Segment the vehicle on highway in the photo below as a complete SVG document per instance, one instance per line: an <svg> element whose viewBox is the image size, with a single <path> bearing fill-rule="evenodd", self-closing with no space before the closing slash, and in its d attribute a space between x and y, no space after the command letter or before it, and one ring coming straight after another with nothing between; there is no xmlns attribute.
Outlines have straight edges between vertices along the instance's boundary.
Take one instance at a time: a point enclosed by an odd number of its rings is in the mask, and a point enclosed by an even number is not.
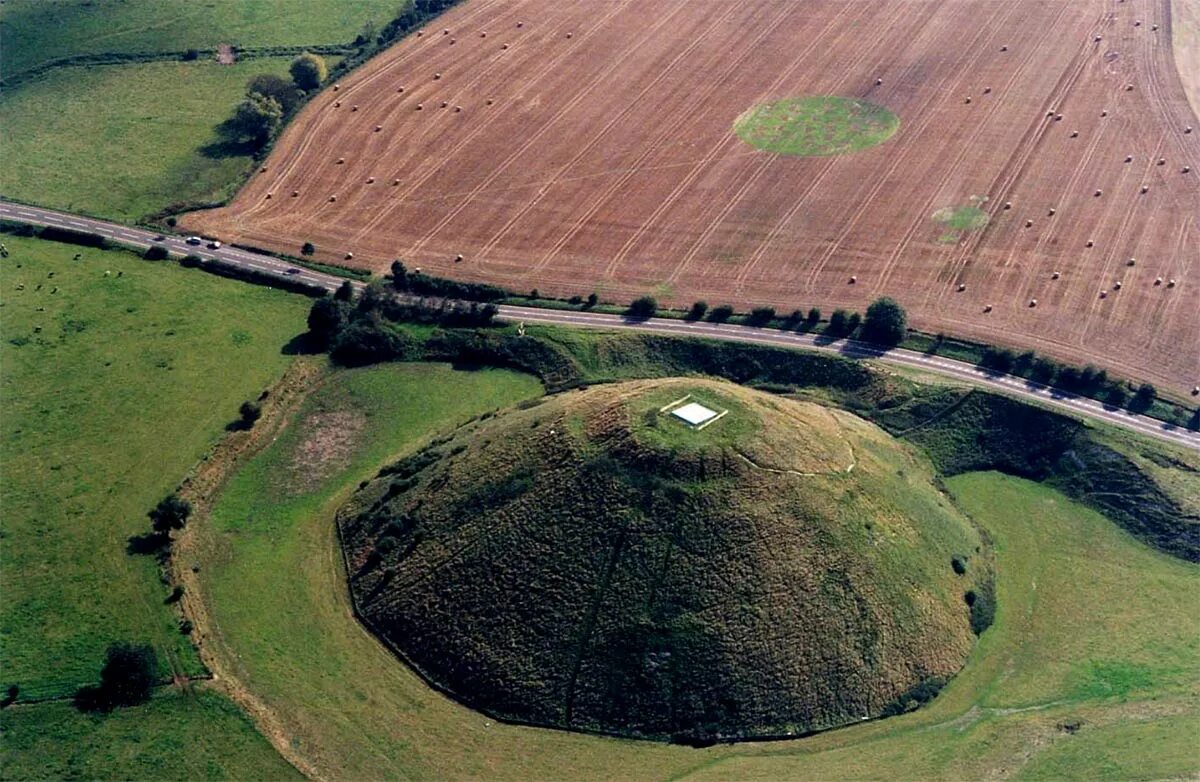
<svg viewBox="0 0 1200 782"><path fill-rule="evenodd" d="M198 246L202 244L202 239L197 236L190 236L185 239L186 244L194 246Z"/></svg>
<svg viewBox="0 0 1200 782"><path fill-rule="evenodd" d="M153 241L158 242L160 242L165 241L166 237L160 234L153 237Z"/></svg>
<svg viewBox="0 0 1200 782"><path fill-rule="evenodd" d="M284 272L287 275L293 275L300 274L301 270L299 268L291 267Z"/></svg>
<svg viewBox="0 0 1200 782"><path fill-rule="evenodd" d="M219 249L222 245L221 241L215 240L211 240L213 241L208 242L207 247L210 249Z"/></svg>

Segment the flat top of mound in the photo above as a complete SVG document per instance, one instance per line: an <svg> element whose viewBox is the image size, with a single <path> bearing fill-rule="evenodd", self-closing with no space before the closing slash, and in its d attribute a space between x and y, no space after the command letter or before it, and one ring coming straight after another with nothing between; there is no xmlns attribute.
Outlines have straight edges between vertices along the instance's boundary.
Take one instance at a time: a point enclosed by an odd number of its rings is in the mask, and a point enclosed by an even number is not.
<svg viewBox="0 0 1200 782"><path fill-rule="evenodd" d="M950 677L961 667L973 641L963 595L988 573L976 532L935 489L924 463L876 428L853 415L716 381L671 379L622 383L548 397L539 404L479 420L384 471L338 513L354 599L367 625L430 680L468 704L497 716L529 723L647 737L692 740L805 732L877 715L906 702L914 687ZM690 427L668 411L692 400L724 415L702 427ZM955 574L951 559L967 561L966 574Z"/></svg>

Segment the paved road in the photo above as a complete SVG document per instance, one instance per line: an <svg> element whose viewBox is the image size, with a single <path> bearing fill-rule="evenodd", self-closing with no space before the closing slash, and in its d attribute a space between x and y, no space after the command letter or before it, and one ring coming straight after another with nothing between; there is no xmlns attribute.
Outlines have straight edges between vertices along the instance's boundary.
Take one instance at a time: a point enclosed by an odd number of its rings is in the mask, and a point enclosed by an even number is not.
<svg viewBox="0 0 1200 782"><path fill-rule="evenodd" d="M885 364L914 368L966 382L1090 419L1108 423L1157 439L1200 451L1200 434L1122 410L1109 409L1094 400L1066 395L1017 377L984 372L972 364L896 348L882 353L866 344L845 340L831 341L805 334L737 325L664 319L632 320L619 315L544 309L505 305L500 307L500 317L508 321L609 329L625 329L669 335L699 337L828 352L856 359L870 359ZM335 290L344 282L343 278L304 269L289 275L290 263L264 255L226 246L215 250L187 245L181 237L168 235L158 242L153 232L90 218L0 201L0 217L38 225L50 225L97 233L121 243L141 247L158 244L177 254L193 253L207 259L215 259Z"/></svg>

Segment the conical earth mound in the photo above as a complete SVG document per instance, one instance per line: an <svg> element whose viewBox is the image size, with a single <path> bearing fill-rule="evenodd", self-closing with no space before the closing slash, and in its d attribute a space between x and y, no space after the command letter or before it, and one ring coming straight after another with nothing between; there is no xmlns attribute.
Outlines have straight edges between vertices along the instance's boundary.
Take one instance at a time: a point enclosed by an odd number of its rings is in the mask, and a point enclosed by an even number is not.
<svg viewBox="0 0 1200 782"><path fill-rule="evenodd" d="M715 381L674 379L621 383L557 395L542 403L479 420L382 472L340 511L339 521L354 602L369 627L432 682L467 704L499 717L539 725L688 741L803 733L883 714L962 667L973 641L964 593L987 574L977 533L935 488L925 462L880 430L848 413ZM692 402L722 416L693 427L672 414Z"/></svg>

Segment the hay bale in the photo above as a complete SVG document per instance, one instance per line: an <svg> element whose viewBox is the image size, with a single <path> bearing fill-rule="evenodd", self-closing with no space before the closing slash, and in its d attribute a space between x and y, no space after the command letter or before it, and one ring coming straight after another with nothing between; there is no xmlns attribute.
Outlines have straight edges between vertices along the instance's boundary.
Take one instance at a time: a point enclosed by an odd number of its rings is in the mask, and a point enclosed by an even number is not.
<svg viewBox="0 0 1200 782"><path fill-rule="evenodd" d="M503 43L501 47L503 50L507 50L509 47L509 46L506 42L504 45Z"/></svg>
<svg viewBox="0 0 1200 782"><path fill-rule="evenodd" d="M1174 288L1176 285L1176 280L1174 279L1169 279L1167 283L1167 287L1170 288Z"/></svg>
<svg viewBox="0 0 1200 782"><path fill-rule="evenodd" d="M1163 277L1156 277L1154 281L1154 286L1158 286L1162 285L1163 281Z"/></svg>
<svg viewBox="0 0 1200 782"><path fill-rule="evenodd" d="M1033 220L1031 219L1027 219L1025 223L1025 227L1030 229L1033 225Z"/></svg>
<svg viewBox="0 0 1200 782"><path fill-rule="evenodd" d="M1005 52L1007 52L1009 48L1007 45L1003 45L1000 47L1000 51Z"/></svg>
<svg viewBox="0 0 1200 782"><path fill-rule="evenodd" d="M1088 239L1085 245L1088 248L1092 248L1094 245L1094 240Z"/></svg>
<svg viewBox="0 0 1200 782"><path fill-rule="evenodd" d="M988 313L992 311L993 307L991 304L985 304L983 310L984 313Z"/></svg>
<svg viewBox="0 0 1200 782"><path fill-rule="evenodd" d="M1052 207L1048 209L1048 215L1053 217L1056 213L1056 208Z"/></svg>
<svg viewBox="0 0 1200 782"><path fill-rule="evenodd" d="M401 182L402 181L398 178L394 178L392 184L394 186L399 186Z"/></svg>
<svg viewBox="0 0 1200 782"><path fill-rule="evenodd" d="M985 87L982 93L986 95L991 93L991 91L992 91L990 87Z"/></svg>
<svg viewBox="0 0 1200 782"><path fill-rule="evenodd" d="M1132 155L1127 155L1125 158L1125 163L1132 163L1134 159Z"/></svg>
<svg viewBox="0 0 1200 782"><path fill-rule="evenodd" d="M857 280L857 278L855 275L851 275L848 281L848 284L856 284Z"/></svg>
<svg viewBox="0 0 1200 782"><path fill-rule="evenodd" d="M368 177L366 181L367 184L372 184L376 182L375 177Z"/></svg>
<svg viewBox="0 0 1200 782"><path fill-rule="evenodd" d="M356 103L355 105L352 106L351 111L354 112L358 111L359 107Z"/></svg>
<svg viewBox="0 0 1200 782"><path fill-rule="evenodd" d="M299 195L299 191L294 189L291 193L291 197L298 197Z"/></svg>
<svg viewBox="0 0 1200 782"><path fill-rule="evenodd" d="M269 192L265 194L265 199L270 199L273 197L273 193Z"/></svg>
<svg viewBox="0 0 1200 782"><path fill-rule="evenodd" d="M420 111L423 110L423 104L420 103L416 104L415 109L416 111Z"/></svg>
<svg viewBox="0 0 1200 782"><path fill-rule="evenodd" d="M336 164L341 165L345 163L345 158L343 157L337 159Z"/></svg>
<svg viewBox="0 0 1200 782"><path fill-rule="evenodd" d="M1036 298L1034 298L1030 300L1029 307L1033 308L1037 306L1038 302Z"/></svg>
<svg viewBox="0 0 1200 782"><path fill-rule="evenodd" d="M1010 202L1005 202L1003 208L1006 210L1010 210L1012 207L1012 203Z"/></svg>
<svg viewBox="0 0 1200 782"><path fill-rule="evenodd" d="M374 129L374 132L378 133L382 130L382 126L380 125L376 125Z"/></svg>
<svg viewBox="0 0 1200 782"><path fill-rule="evenodd" d="M329 202L336 202L338 196L334 195L330 195L328 199Z"/></svg>
<svg viewBox="0 0 1200 782"><path fill-rule="evenodd" d="M1103 193L1102 189L1097 189L1094 193L1094 197L1101 197Z"/></svg>
<svg viewBox="0 0 1200 782"><path fill-rule="evenodd" d="M336 108L340 108L341 104L341 102L339 101L335 101L333 105Z"/></svg>
<svg viewBox="0 0 1200 782"><path fill-rule="evenodd" d="M1143 185L1140 190L1141 194L1147 194L1150 188L1146 185Z"/></svg>
<svg viewBox="0 0 1200 782"><path fill-rule="evenodd" d="M1079 132L1077 130L1073 130L1070 134L1071 139L1072 138L1076 138L1079 136Z"/></svg>
<svg viewBox="0 0 1200 782"><path fill-rule="evenodd" d="M1165 158L1159 158L1157 161L1157 165L1160 166L1165 165L1166 161Z"/></svg>
<svg viewBox="0 0 1200 782"><path fill-rule="evenodd" d="M1191 170L1190 167L1185 165L1181 170L1181 173L1185 174L1190 173Z"/></svg>
<svg viewBox="0 0 1200 782"><path fill-rule="evenodd" d="M876 86L879 86L883 84L883 82L882 78L876 78L875 82Z"/></svg>
<svg viewBox="0 0 1200 782"><path fill-rule="evenodd" d="M1099 294L1099 298L1103 299L1107 297L1108 293L1107 290L1101 290Z"/></svg>
<svg viewBox="0 0 1200 782"><path fill-rule="evenodd" d="M344 258L346 260L351 260L355 257L354 256L352 252L346 252Z"/></svg>
<svg viewBox="0 0 1200 782"><path fill-rule="evenodd" d="M1116 290L1120 290L1122 286L1122 282L1120 281L1115 281L1112 287Z"/></svg>
<svg viewBox="0 0 1200 782"><path fill-rule="evenodd" d="M957 287L957 291L960 292L964 292L966 289L966 285L962 283L959 283Z"/></svg>
<svg viewBox="0 0 1200 782"><path fill-rule="evenodd" d="M434 80L440 80L441 76L441 72L435 72L434 77L433 75Z"/></svg>
<svg viewBox="0 0 1200 782"><path fill-rule="evenodd" d="M1057 271L1053 271L1051 276L1052 280L1056 280L1060 279L1061 274Z"/></svg>
<svg viewBox="0 0 1200 782"><path fill-rule="evenodd" d="M455 258L455 262L461 262L464 260L464 256L461 254L457 254Z"/></svg>

